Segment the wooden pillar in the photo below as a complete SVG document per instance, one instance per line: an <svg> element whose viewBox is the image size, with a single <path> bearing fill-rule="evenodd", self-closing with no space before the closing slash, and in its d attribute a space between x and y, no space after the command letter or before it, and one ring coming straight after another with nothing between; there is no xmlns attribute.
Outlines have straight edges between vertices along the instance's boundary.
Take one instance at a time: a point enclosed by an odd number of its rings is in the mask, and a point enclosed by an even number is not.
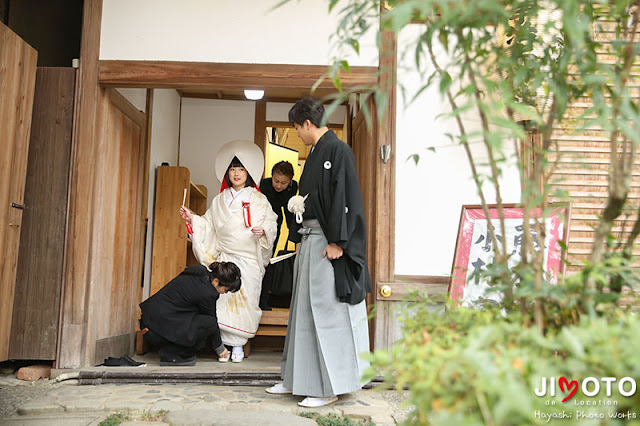
<svg viewBox="0 0 640 426"><path fill-rule="evenodd" d="M372 275L373 289L373 301L377 298L380 283L390 282L394 280L395 252L395 173L396 119L396 82L397 60L397 40L394 32L386 30L382 35L382 47L380 54L379 67L380 71L379 84L388 96L387 108L383 115L376 120L378 131L376 153L380 153L382 148L389 149L390 154L386 163L378 157L376 164L376 173L375 185L377 189L375 211L375 228L376 232L375 251L375 269ZM387 331L391 328L390 321L389 303L378 303L375 323L373 345L375 349L390 347Z"/></svg>
<svg viewBox="0 0 640 426"><path fill-rule="evenodd" d="M266 100L260 100L255 102L255 116L254 123L255 121L254 132L254 143L259 146L265 156L266 156L266 140L265 136L266 128Z"/></svg>
<svg viewBox="0 0 640 426"><path fill-rule="evenodd" d="M77 367L90 364L93 359L92 354L87 353L88 342L92 340L89 335L90 301L92 256L92 232L95 225L93 196L98 188L94 188L95 180L94 168L102 118L101 110L103 91L98 84L98 69L102 4L102 0L85 0L84 4L76 114L74 120L74 138L72 150L72 165L70 179L70 191L65 258L63 290L62 294L61 333L58 344L57 368Z"/></svg>

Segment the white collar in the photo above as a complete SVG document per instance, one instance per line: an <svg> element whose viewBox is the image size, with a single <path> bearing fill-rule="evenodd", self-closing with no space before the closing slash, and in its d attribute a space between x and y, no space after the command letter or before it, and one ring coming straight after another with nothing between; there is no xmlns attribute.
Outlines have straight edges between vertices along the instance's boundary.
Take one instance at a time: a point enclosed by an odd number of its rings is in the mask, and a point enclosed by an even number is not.
<svg viewBox="0 0 640 426"><path fill-rule="evenodd" d="M249 187L245 187L238 191L236 191L233 187L229 187L231 193L234 198L238 196L237 195L243 191Z"/></svg>

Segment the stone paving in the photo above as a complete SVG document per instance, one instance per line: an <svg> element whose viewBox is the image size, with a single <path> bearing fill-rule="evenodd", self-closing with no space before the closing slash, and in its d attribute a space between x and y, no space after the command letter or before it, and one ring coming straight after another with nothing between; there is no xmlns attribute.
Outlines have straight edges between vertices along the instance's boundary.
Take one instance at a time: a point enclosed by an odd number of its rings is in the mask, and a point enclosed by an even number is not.
<svg viewBox="0 0 640 426"><path fill-rule="evenodd" d="M317 422L300 415L306 413L331 414L372 422L378 425L394 425L402 416L404 408L400 404L405 397L394 392L369 389L342 396L336 403L315 409L303 408L296 404L304 398L299 396L285 395L272 395L265 392L265 386L238 386L190 383L176 383L144 384L140 383L85 385L79 385L77 380L57 381L53 379L30 383L17 380L14 375L0 375L0 405L4 405L7 398L30 389L37 392L30 398L27 391L21 401L13 401L16 406L13 412L0 413L0 425L97 425L111 413L124 413L136 420L135 425L145 424L140 422L152 418L151 424L193 425L198 424L235 425L239 424L252 425L313 425ZM183 367L184 374L206 370L206 366L188 371ZM135 368L139 375L144 375L145 369ZM64 372L59 378L74 376ZM151 372L158 367L150 365ZM248 361L243 368L248 368Z"/></svg>
<svg viewBox="0 0 640 426"><path fill-rule="evenodd" d="M303 398L290 395L269 395L261 388L254 386L228 386L181 384L168 384L146 385L141 384L73 385L52 385L47 393L19 406L16 415L0 420L0 424L33 424L27 421L46 419L68 419L80 424L94 424L98 417L80 418L86 414L107 413L136 413L144 415L154 415L166 413L162 418L165 422L176 425L187 424L239 424L232 419L242 418L249 424L315 424L299 414L312 412L324 415L332 414L370 421L378 425L394 425L393 408L380 390L364 390L340 397L338 401L330 406L313 409L300 407L296 404Z"/></svg>

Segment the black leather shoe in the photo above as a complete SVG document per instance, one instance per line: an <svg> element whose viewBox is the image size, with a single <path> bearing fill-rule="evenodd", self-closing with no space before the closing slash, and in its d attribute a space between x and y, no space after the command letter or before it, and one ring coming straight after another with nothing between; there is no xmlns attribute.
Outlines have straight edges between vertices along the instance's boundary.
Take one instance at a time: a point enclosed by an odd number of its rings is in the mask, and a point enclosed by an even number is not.
<svg viewBox="0 0 640 426"><path fill-rule="evenodd" d="M161 358L160 362L160 366L196 366L196 355L186 358L180 357L178 354L170 358Z"/></svg>

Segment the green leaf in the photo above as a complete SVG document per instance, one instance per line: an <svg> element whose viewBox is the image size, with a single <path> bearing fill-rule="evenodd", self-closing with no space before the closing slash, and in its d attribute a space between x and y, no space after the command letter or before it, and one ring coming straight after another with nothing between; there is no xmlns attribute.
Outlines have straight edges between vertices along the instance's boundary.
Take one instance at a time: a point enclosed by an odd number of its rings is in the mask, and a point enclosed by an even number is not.
<svg viewBox="0 0 640 426"><path fill-rule="evenodd" d="M413 154L409 156L406 161L413 160L416 166L418 165L420 157L418 154Z"/></svg>
<svg viewBox="0 0 640 426"><path fill-rule="evenodd" d="M440 75L440 86L439 84L440 93L445 94L446 94L450 87L452 83L452 79L450 75L447 71L443 71Z"/></svg>
<svg viewBox="0 0 640 426"><path fill-rule="evenodd" d="M413 2L403 2L402 4L398 5L392 10L388 12L391 19L391 23L393 31L397 33L403 28L408 25L411 20L413 13L414 7Z"/></svg>
<svg viewBox="0 0 640 426"><path fill-rule="evenodd" d="M334 85L339 92L343 91L342 90L342 85L340 77L337 74L332 80Z"/></svg>
<svg viewBox="0 0 640 426"><path fill-rule="evenodd" d="M440 42L445 49L446 52L450 51L449 50L448 31L444 30L441 30L438 35L438 38Z"/></svg>
<svg viewBox="0 0 640 426"><path fill-rule="evenodd" d="M358 55L360 54L360 45L358 40L353 38L351 39L350 40L350 44L351 46Z"/></svg>

